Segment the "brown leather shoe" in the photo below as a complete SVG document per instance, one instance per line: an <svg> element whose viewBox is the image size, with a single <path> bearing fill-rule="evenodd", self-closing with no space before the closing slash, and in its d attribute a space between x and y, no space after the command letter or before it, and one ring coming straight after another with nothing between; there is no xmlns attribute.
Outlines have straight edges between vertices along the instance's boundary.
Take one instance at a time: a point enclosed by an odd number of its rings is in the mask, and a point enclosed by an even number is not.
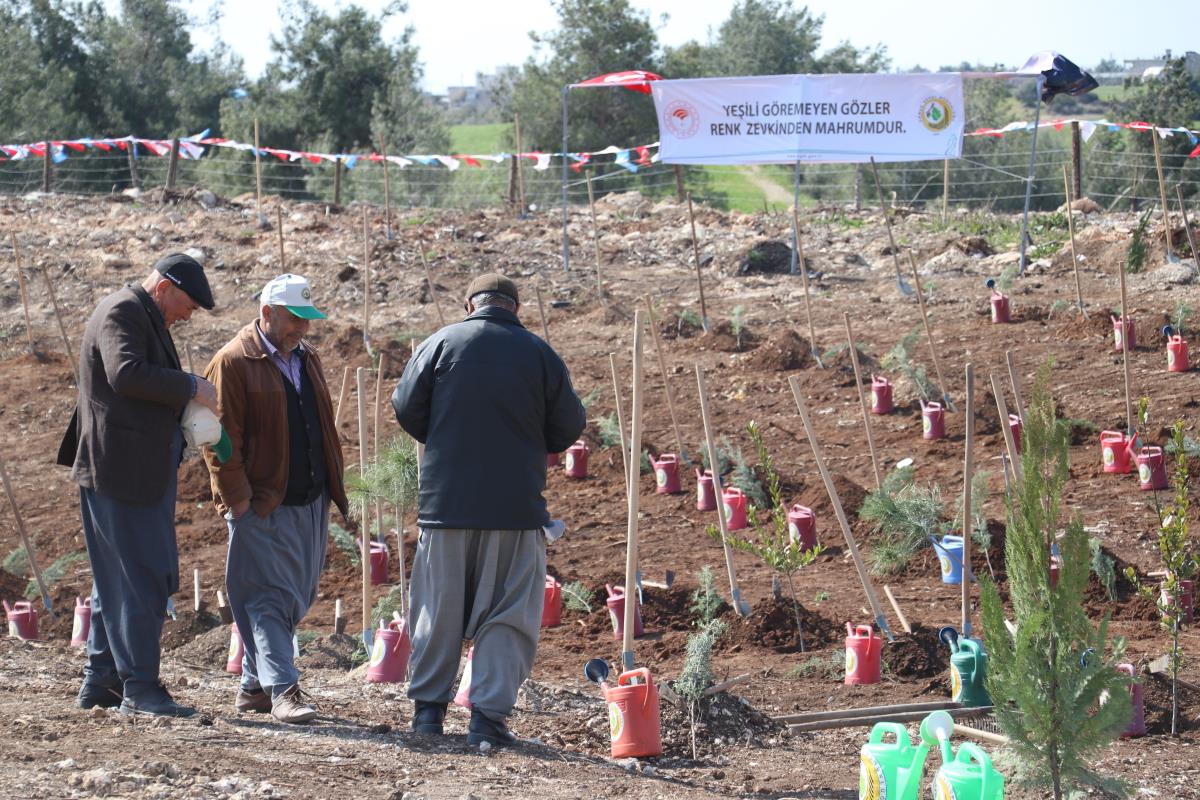
<svg viewBox="0 0 1200 800"><path fill-rule="evenodd" d="M317 715L317 711L314 705L304 702L310 697L296 684L282 694L272 700L271 714L277 721L288 724L303 724L311 722Z"/></svg>
<svg viewBox="0 0 1200 800"><path fill-rule="evenodd" d="M270 693L262 689L255 692L247 692L239 688L235 701L235 707L238 712L243 713L249 712L256 713L269 713L272 709L272 699Z"/></svg>

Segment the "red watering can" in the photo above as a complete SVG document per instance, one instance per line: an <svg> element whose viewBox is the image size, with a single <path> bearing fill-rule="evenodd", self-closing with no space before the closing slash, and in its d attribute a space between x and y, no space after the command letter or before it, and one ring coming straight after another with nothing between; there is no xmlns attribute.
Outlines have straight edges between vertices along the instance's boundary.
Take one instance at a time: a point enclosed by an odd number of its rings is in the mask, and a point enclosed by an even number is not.
<svg viewBox="0 0 1200 800"><path fill-rule="evenodd" d="M1021 451L1021 443L1022 421L1019 415L1013 414L1009 414L1009 424L1014 443L1014 450L1018 455Z"/></svg>
<svg viewBox="0 0 1200 800"><path fill-rule="evenodd" d="M568 477L577 478L586 478L588 473L588 461L589 449L584 441L580 440L567 449L565 456L565 472Z"/></svg>
<svg viewBox="0 0 1200 800"><path fill-rule="evenodd" d="M872 413L880 415L887 414L893 410L892 393L892 387L886 377L872 375L872 394L871 409Z"/></svg>
<svg viewBox="0 0 1200 800"><path fill-rule="evenodd" d="M930 402L922 405L922 437L927 440L935 440L944 438L945 432L944 408L940 402Z"/></svg>
<svg viewBox="0 0 1200 800"><path fill-rule="evenodd" d="M387 545L383 542L371 540L370 545L370 580L372 585L381 585L388 583L388 564L389 558ZM361 538L359 544L361 553Z"/></svg>
<svg viewBox="0 0 1200 800"><path fill-rule="evenodd" d="M644 668L622 673L618 678L616 687L610 688L607 682L600 682L601 690L608 706L611 747L611 755L613 759L654 757L662 754L659 695L648 669Z"/></svg>
<svg viewBox="0 0 1200 800"><path fill-rule="evenodd" d="M791 542L803 551L811 550L817 546L815 513L809 508L796 503L788 512L787 516L789 528L789 534Z"/></svg>
<svg viewBox="0 0 1200 800"><path fill-rule="evenodd" d="M466 663L459 683L459 687L454 697L454 703L459 706L465 708L471 708L470 693L470 689L472 674L473 646L468 649L466 659Z"/></svg>
<svg viewBox="0 0 1200 800"><path fill-rule="evenodd" d="M1122 474L1130 472L1132 457L1136 441L1136 436L1130 437L1123 433L1115 431L1102 431L1100 436L1104 472Z"/></svg>
<svg viewBox="0 0 1200 800"><path fill-rule="evenodd" d="M1117 353L1123 350L1122 343L1123 334L1127 340L1128 344L1128 349L1131 351L1136 348L1136 325L1133 316L1125 316L1120 319L1114 315L1110 315L1114 326L1114 349Z"/></svg>
<svg viewBox="0 0 1200 800"><path fill-rule="evenodd" d="M37 611L29 601L17 601L10 606L5 600L3 606L6 613L9 636L25 640L37 640L39 636Z"/></svg>
<svg viewBox="0 0 1200 800"><path fill-rule="evenodd" d="M991 320L993 324L1005 324L1010 322L1010 308L1009 297L1005 295L993 287L991 295Z"/></svg>
<svg viewBox="0 0 1200 800"><path fill-rule="evenodd" d="M71 646L78 646L86 645L90 630L91 608L91 598L82 599L77 597L74 613L72 631Z"/></svg>
<svg viewBox="0 0 1200 800"><path fill-rule="evenodd" d="M742 490L735 487L729 487L722 490L722 495L728 531L734 531L743 529L748 526L747 507L747 500Z"/></svg>
<svg viewBox="0 0 1200 800"><path fill-rule="evenodd" d="M541 623L542 628L556 627L561 624L561 611L562 607L561 584L553 576L547 575L545 579L544 602Z"/></svg>
<svg viewBox="0 0 1200 800"><path fill-rule="evenodd" d="M846 671L844 683L848 685L879 683L881 675L881 638L874 635L872 626L863 624L853 628L850 623L846 623L847 635L845 642L846 648Z"/></svg>
<svg viewBox="0 0 1200 800"><path fill-rule="evenodd" d="M677 494L682 492L677 455L667 453L661 455L659 459L651 459L655 471L656 485L656 493L661 494Z"/></svg>
<svg viewBox="0 0 1200 800"><path fill-rule="evenodd" d="M560 454L556 453L548 453L546 459L547 467L554 467L558 465L560 460Z"/></svg>
<svg viewBox="0 0 1200 800"><path fill-rule="evenodd" d="M1136 459L1137 463L1140 489L1144 491L1162 490L1168 488L1168 481L1162 448L1150 446L1139 449Z"/></svg>
<svg viewBox="0 0 1200 800"><path fill-rule="evenodd" d="M1194 621L1194 581L1190 580L1179 580L1181 591L1182 621L1190 626ZM1170 608L1175 606L1174 600L1167 591L1166 584L1162 582L1160 589L1162 604Z"/></svg>
<svg viewBox="0 0 1200 800"><path fill-rule="evenodd" d="M375 633L371 656L367 673L367 681L373 683L398 683L404 681L411 652L411 642L407 628L407 620L393 620L386 625L381 620L379 629Z"/></svg>
<svg viewBox="0 0 1200 800"><path fill-rule="evenodd" d="M1189 361L1188 346L1186 340L1181 336L1175 335L1169 337L1167 345L1167 356L1168 370L1171 372L1185 372L1189 370Z"/></svg>
<svg viewBox="0 0 1200 800"><path fill-rule="evenodd" d="M239 675L242 674L242 662L244 654L244 645L236 624L234 622L230 627L231 631L229 648L226 666L226 672Z"/></svg>
<svg viewBox="0 0 1200 800"><path fill-rule="evenodd" d="M609 613L615 639L619 641L623 639L623 632L625 601L626 597L625 587L606 585L607 597L606 603ZM634 634L635 638L643 635L644 631L640 611L640 607L635 594L634 601L635 605L634 612Z"/></svg>
<svg viewBox="0 0 1200 800"><path fill-rule="evenodd" d="M696 508L700 511L711 511L716 509L716 501L713 477L710 470L702 471L696 468L697 484L697 497Z"/></svg>

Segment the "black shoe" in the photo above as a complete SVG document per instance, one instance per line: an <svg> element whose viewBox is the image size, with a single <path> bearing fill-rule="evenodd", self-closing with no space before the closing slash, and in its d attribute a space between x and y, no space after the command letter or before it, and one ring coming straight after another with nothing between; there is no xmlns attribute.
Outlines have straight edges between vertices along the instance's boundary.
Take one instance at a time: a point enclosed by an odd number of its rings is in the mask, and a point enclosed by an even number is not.
<svg viewBox="0 0 1200 800"><path fill-rule="evenodd" d="M146 715L183 718L192 716L197 712L194 708L183 706L175 702L166 689L160 684L157 688L149 691L139 697L125 697L119 708L119 713L126 715Z"/></svg>
<svg viewBox="0 0 1200 800"><path fill-rule="evenodd" d="M487 717L474 707L471 713L467 742L471 745L478 745L485 742L495 747L509 746L517 742L517 736L510 731L504 722L497 722Z"/></svg>
<svg viewBox="0 0 1200 800"><path fill-rule="evenodd" d="M415 708L411 726L413 731L420 734L437 735L443 735L443 724L448 704L423 701L415 701Z"/></svg>
<svg viewBox="0 0 1200 800"><path fill-rule="evenodd" d="M109 686L93 684L85 680L81 686L77 699L78 708L89 709L94 707L111 708L120 706L122 702L122 692L119 684Z"/></svg>

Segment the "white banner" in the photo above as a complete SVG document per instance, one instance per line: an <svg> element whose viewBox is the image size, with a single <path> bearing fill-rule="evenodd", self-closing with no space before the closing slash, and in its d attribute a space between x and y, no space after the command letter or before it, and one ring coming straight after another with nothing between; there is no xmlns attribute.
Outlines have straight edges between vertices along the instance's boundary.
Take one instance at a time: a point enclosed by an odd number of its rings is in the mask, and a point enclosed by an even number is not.
<svg viewBox="0 0 1200 800"><path fill-rule="evenodd" d="M930 74L856 74L741 77L654 81L651 86L659 123L662 162L682 164L732 164L818 162L913 161L960 157L964 118L961 75L956 73Z"/></svg>

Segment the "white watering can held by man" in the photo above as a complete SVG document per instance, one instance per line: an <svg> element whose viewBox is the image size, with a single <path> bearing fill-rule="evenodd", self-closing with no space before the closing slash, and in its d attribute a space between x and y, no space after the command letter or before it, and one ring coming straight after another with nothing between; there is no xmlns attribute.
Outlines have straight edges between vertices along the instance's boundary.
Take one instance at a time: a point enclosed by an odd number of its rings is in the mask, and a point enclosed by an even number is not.
<svg viewBox="0 0 1200 800"><path fill-rule="evenodd" d="M189 447L196 448L211 446L219 462L224 463L232 456L232 444L216 415L209 409L193 400L189 402L182 416L181 426L184 437Z"/></svg>

